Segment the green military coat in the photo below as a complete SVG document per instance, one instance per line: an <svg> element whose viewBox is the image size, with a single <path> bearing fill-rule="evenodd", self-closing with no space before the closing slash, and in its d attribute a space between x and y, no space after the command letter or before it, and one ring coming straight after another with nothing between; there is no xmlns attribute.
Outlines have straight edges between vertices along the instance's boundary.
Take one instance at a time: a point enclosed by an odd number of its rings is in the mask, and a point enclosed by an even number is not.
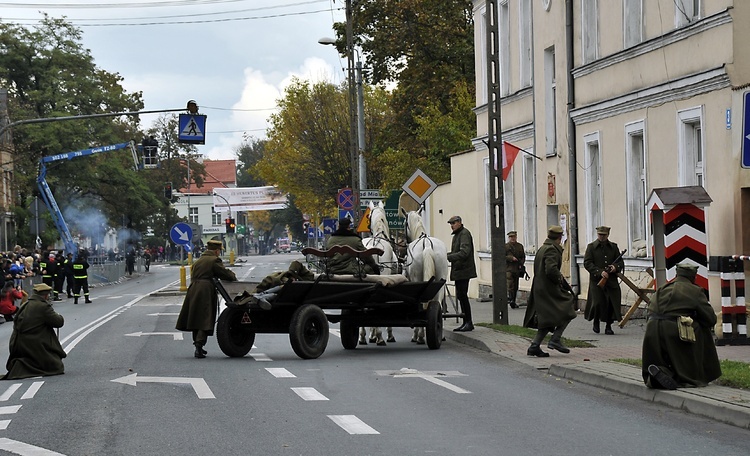
<svg viewBox="0 0 750 456"><path fill-rule="evenodd" d="M524 326L533 328L550 329L563 325L577 316L574 308L576 299L574 295L563 288L563 277L560 270L562 263L562 256L563 248L551 239L546 239L536 254L534 262L534 275L524 320Z"/></svg>
<svg viewBox="0 0 750 456"><path fill-rule="evenodd" d="M618 321L622 320L621 309L621 290L618 277L611 273L603 289L597 285L602 278L601 274L605 267L614 264L618 273L625 269L622 257L615 261L620 255L618 245L610 241L606 242L595 240L587 246L584 256L584 267L589 273L589 282L585 314L585 318L590 321L595 319L608 322Z"/></svg>
<svg viewBox="0 0 750 456"><path fill-rule="evenodd" d="M509 242L505 244L506 258L506 272L518 276L521 268L525 262L525 250L523 245L518 242ZM512 261L514 257L518 261Z"/></svg>
<svg viewBox="0 0 750 456"><path fill-rule="evenodd" d="M693 326L696 338L696 342L686 342L679 339L678 324L674 319L648 319L642 350L643 377L647 384L650 377L647 371L649 365L653 364L662 368L666 368L674 374L674 378L677 382L686 386L704 386L721 376L721 370L711 330L717 321L715 313L708 301L703 289L684 277L677 276L673 282L664 285L658 289L649 306L649 313L670 317L689 316L694 319Z"/></svg>
<svg viewBox="0 0 750 456"><path fill-rule="evenodd" d="M451 252L447 253L447 258L451 265L450 279L454 281L459 280L465 280L477 277L474 255L474 248L472 234L463 226L452 233L453 237L451 247Z"/></svg>
<svg viewBox="0 0 750 456"><path fill-rule="evenodd" d="M180 313L177 320L176 330L189 331L201 330L206 331L209 336L213 334L217 311L218 299L216 290L211 279L215 277L224 280L233 281L237 280L235 273L227 269L223 264L216 251L206 250L191 267L191 282L186 294Z"/></svg>
<svg viewBox="0 0 750 456"><path fill-rule="evenodd" d="M364 268L360 269L357 257L349 254L342 254L338 253L328 260L328 272L335 274L353 275L362 272L369 274L380 274L380 267L372 256L361 256L360 258L365 264ZM348 246L356 250L362 251L366 250L361 238L355 233L347 229L339 229L331 235L327 243L329 249L334 246Z"/></svg>
<svg viewBox="0 0 750 456"><path fill-rule="evenodd" d="M22 305L15 316L14 328L9 341L10 353L6 366L8 372L2 379L20 379L39 376L45 376L63 374L65 369L62 361L66 354L59 341L54 329L62 327L64 323L63 316L54 311L51 305L35 292L26 303Z"/></svg>

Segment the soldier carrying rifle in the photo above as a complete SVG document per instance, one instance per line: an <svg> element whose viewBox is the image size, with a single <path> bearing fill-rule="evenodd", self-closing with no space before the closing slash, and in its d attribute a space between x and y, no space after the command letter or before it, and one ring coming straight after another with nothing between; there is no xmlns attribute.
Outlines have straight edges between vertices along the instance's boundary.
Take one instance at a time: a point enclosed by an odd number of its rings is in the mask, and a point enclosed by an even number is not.
<svg viewBox="0 0 750 456"><path fill-rule="evenodd" d="M587 246L584 257L584 268L590 273L585 315L586 320L593 321L593 332L598 334L600 330L600 322L606 323L605 334L613 336L612 323L621 320L621 291L617 274L624 270L624 262L622 258L625 251L620 252L617 244L609 240L610 227L604 226L596 227L597 239Z"/></svg>

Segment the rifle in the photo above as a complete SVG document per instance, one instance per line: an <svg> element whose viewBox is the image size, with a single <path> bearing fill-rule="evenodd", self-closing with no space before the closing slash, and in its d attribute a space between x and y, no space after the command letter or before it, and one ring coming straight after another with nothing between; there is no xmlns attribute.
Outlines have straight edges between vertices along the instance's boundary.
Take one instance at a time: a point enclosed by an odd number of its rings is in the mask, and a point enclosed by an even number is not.
<svg viewBox="0 0 750 456"><path fill-rule="evenodd" d="M598 287L603 288L605 287L608 280L608 278L605 278L603 276L597 284ZM627 249L624 249L620 254L612 263L610 266L613 265L622 258L625 252L626 254ZM610 270L606 272L610 273ZM606 270L608 268L605 268L605 272Z"/></svg>

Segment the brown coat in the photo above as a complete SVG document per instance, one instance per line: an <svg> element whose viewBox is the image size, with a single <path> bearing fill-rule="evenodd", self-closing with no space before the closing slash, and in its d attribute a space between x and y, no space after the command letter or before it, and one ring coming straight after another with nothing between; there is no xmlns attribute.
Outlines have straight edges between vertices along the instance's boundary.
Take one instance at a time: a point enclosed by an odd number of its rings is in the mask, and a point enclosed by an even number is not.
<svg viewBox="0 0 750 456"><path fill-rule="evenodd" d="M236 274L225 267L215 251L207 249L191 267L191 283L186 294L176 325L177 330L185 331L204 330L209 336L213 334L217 311L218 299L216 290L211 279L215 277L224 280L237 281Z"/></svg>
<svg viewBox="0 0 750 456"><path fill-rule="evenodd" d="M560 270L562 263L562 247L550 239L546 239L536 254L534 262L534 275L524 320L524 326L533 328L550 329L560 326L576 317L574 308L576 297L564 288L564 280Z"/></svg>
<svg viewBox="0 0 750 456"><path fill-rule="evenodd" d="M66 354L59 341L54 329L62 327L64 323L63 316L54 311L51 305L35 292L26 303L22 305L15 316L14 327L10 340L10 353L6 366L8 372L2 379L19 379L40 376L64 374L64 366L62 361Z"/></svg>

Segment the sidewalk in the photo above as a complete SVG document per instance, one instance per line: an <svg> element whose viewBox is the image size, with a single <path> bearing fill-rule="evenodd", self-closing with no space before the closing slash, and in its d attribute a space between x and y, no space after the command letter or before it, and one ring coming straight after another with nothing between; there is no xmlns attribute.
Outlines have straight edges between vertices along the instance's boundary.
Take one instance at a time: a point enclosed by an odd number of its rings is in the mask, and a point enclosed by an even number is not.
<svg viewBox="0 0 750 456"><path fill-rule="evenodd" d="M511 359L541 370L546 370L550 375L575 381L682 410L746 429L750 429L750 391L736 389L713 385L703 388L692 388L673 391L647 389L643 382L640 368L611 361L617 358L641 358L641 347L646 322L642 319L632 320L623 328L613 325L614 335L604 335L604 326L600 334L593 333L590 322L580 314L571 322L563 336L567 338L589 341L595 348L571 348L571 354L563 354L543 347L551 356L547 358L530 357L525 354L531 340L522 337L478 326L471 332L452 332L458 325L455 319L446 319L444 323L444 334L447 340L458 342ZM750 363L750 346L721 346L717 347L719 358ZM492 323L492 303L472 300L473 323ZM521 326L526 306L509 310L509 324Z"/></svg>

